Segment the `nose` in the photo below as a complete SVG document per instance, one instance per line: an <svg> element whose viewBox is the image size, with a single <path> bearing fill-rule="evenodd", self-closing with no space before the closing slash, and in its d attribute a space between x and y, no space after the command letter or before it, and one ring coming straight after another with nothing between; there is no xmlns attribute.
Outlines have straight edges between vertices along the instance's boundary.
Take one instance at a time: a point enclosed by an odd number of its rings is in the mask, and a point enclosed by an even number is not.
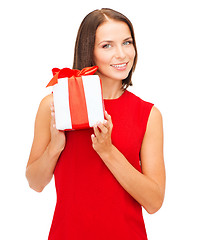
<svg viewBox="0 0 207 240"><path fill-rule="evenodd" d="M117 46L116 49L115 57L118 59L123 59L127 56L126 55L122 46Z"/></svg>

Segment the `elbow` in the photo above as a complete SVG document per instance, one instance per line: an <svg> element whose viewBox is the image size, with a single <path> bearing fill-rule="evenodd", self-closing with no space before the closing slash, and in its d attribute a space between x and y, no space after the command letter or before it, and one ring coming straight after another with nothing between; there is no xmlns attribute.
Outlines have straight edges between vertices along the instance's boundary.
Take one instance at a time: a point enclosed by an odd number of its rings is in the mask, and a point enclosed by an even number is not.
<svg viewBox="0 0 207 240"><path fill-rule="evenodd" d="M29 183L29 187L33 190L39 193L41 193L43 191L44 187L41 187L33 185Z"/></svg>
<svg viewBox="0 0 207 240"><path fill-rule="evenodd" d="M144 207L145 209L148 213L148 214L152 214L150 215L154 214L159 211L159 210L162 206L163 204L163 200L165 199L160 199L158 200L152 204L148 205L150 206Z"/></svg>
<svg viewBox="0 0 207 240"><path fill-rule="evenodd" d="M161 207L157 207L145 208L145 209L149 215L150 213L151 215L157 213L155 212L159 212L157 211L162 207L160 206Z"/></svg>
<svg viewBox="0 0 207 240"><path fill-rule="evenodd" d="M25 175L28 182L30 188L35 191L39 193L43 191L44 187L45 186L40 186L39 184L39 186L33 182L30 176L28 169L27 168Z"/></svg>
<svg viewBox="0 0 207 240"><path fill-rule="evenodd" d="M146 206L147 207L144 207L146 211L150 214L154 214L159 211L162 206L164 201L165 191L159 191L161 190L157 191L152 200L152 197L150 202L149 200L148 203Z"/></svg>

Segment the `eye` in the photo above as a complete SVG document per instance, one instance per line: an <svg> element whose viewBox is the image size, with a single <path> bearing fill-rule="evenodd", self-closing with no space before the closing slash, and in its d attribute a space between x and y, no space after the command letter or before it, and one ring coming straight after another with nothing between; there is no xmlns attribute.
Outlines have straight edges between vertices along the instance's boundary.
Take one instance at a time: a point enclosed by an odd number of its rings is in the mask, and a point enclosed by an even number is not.
<svg viewBox="0 0 207 240"><path fill-rule="evenodd" d="M111 44L106 44L102 46L103 48L107 49L111 47Z"/></svg>
<svg viewBox="0 0 207 240"><path fill-rule="evenodd" d="M133 41L131 40L127 40L129 41L126 41L122 44L124 45L128 45L133 44Z"/></svg>

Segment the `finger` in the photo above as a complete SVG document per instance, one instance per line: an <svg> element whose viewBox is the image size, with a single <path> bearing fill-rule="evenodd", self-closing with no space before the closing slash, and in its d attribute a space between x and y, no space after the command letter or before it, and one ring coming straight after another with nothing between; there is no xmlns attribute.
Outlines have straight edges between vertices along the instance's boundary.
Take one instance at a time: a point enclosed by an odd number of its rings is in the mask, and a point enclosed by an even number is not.
<svg viewBox="0 0 207 240"><path fill-rule="evenodd" d="M109 115L105 109L104 114L104 115L107 119L108 114Z"/></svg>
<svg viewBox="0 0 207 240"><path fill-rule="evenodd" d="M106 128L109 128L110 124L109 125L109 121L105 120L104 119L103 124Z"/></svg>
<svg viewBox="0 0 207 240"><path fill-rule="evenodd" d="M50 106L54 106L54 101L52 99L50 102Z"/></svg>
<svg viewBox="0 0 207 240"><path fill-rule="evenodd" d="M94 126L94 133L97 138L97 140L101 138L101 133L98 128L97 124L95 125Z"/></svg>
<svg viewBox="0 0 207 240"><path fill-rule="evenodd" d="M97 140L94 134L91 135L91 139L93 143L93 144L97 143Z"/></svg>
<svg viewBox="0 0 207 240"><path fill-rule="evenodd" d="M100 129L102 133L106 134L108 131L107 127L102 123L100 122L99 121L98 126Z"/></svg>
<svg viewBox="0 0 207 240"><path fill-rule="evenodd" d="M107 120L108 123L107 124L110 129L112 129L113 125L111 117L107 112L106 110L105 112L105 116Z"/></svg>
<svg viewBox="0 0 207 240"><path fill-rule="evenodd" d="M51 127L54 128L56 127L55 120L55 112L53 111L51 111Z"/></svg>
<svg viewBox="0 0 207 240"><path fill-rule="evenodd" d="M54 104L52 104L51 102L50 107L51 112L54 112L55 111Z"/></svg>
<svg viewBox="0 0 207 240"><path fill-rule="evenodd" d="M105 116L108 121L111 121L111 117L107 112L106 110L105 112Z"/></svg>
<svg viewBox="0 0 207 240"><path fill-rule="evenodd" d="M50 107L54 107L54 100L52 98L50 102Z"/></svg>

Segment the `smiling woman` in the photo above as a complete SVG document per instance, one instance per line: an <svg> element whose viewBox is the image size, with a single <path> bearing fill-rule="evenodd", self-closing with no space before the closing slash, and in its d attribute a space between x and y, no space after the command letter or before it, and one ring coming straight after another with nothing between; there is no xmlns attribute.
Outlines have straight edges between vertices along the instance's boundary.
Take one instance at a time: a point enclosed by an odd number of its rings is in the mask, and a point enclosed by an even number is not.
<svg viewBox="0 0 207 240"><path fill-rule="evenodd" d="M105 109L105 121L94 124L93 128L75 131L58 131L55 126L55 114L52 94L44 98L41 103L36 118L34 139L27 167L26 174L30 187L37 191L41 192L50 181L54 173L57 193L57 203L48 240L64 240L68 239L75 240L102 240L127 239L146 240L147 236L142 213L142 206L151 214L159 210L164 199L165 185L165 171L163 155L163 137L162 118L158 109L151 103L144 101L127 90L128 85L132 85L131 77L136 65L137 57L136 44L132 24L123 14L110 9L102 9L93 11L85 17L79 29L76 41L73 68L80 69L96 64L99 68L97 72L102 81L103 94Z"/></svg>

